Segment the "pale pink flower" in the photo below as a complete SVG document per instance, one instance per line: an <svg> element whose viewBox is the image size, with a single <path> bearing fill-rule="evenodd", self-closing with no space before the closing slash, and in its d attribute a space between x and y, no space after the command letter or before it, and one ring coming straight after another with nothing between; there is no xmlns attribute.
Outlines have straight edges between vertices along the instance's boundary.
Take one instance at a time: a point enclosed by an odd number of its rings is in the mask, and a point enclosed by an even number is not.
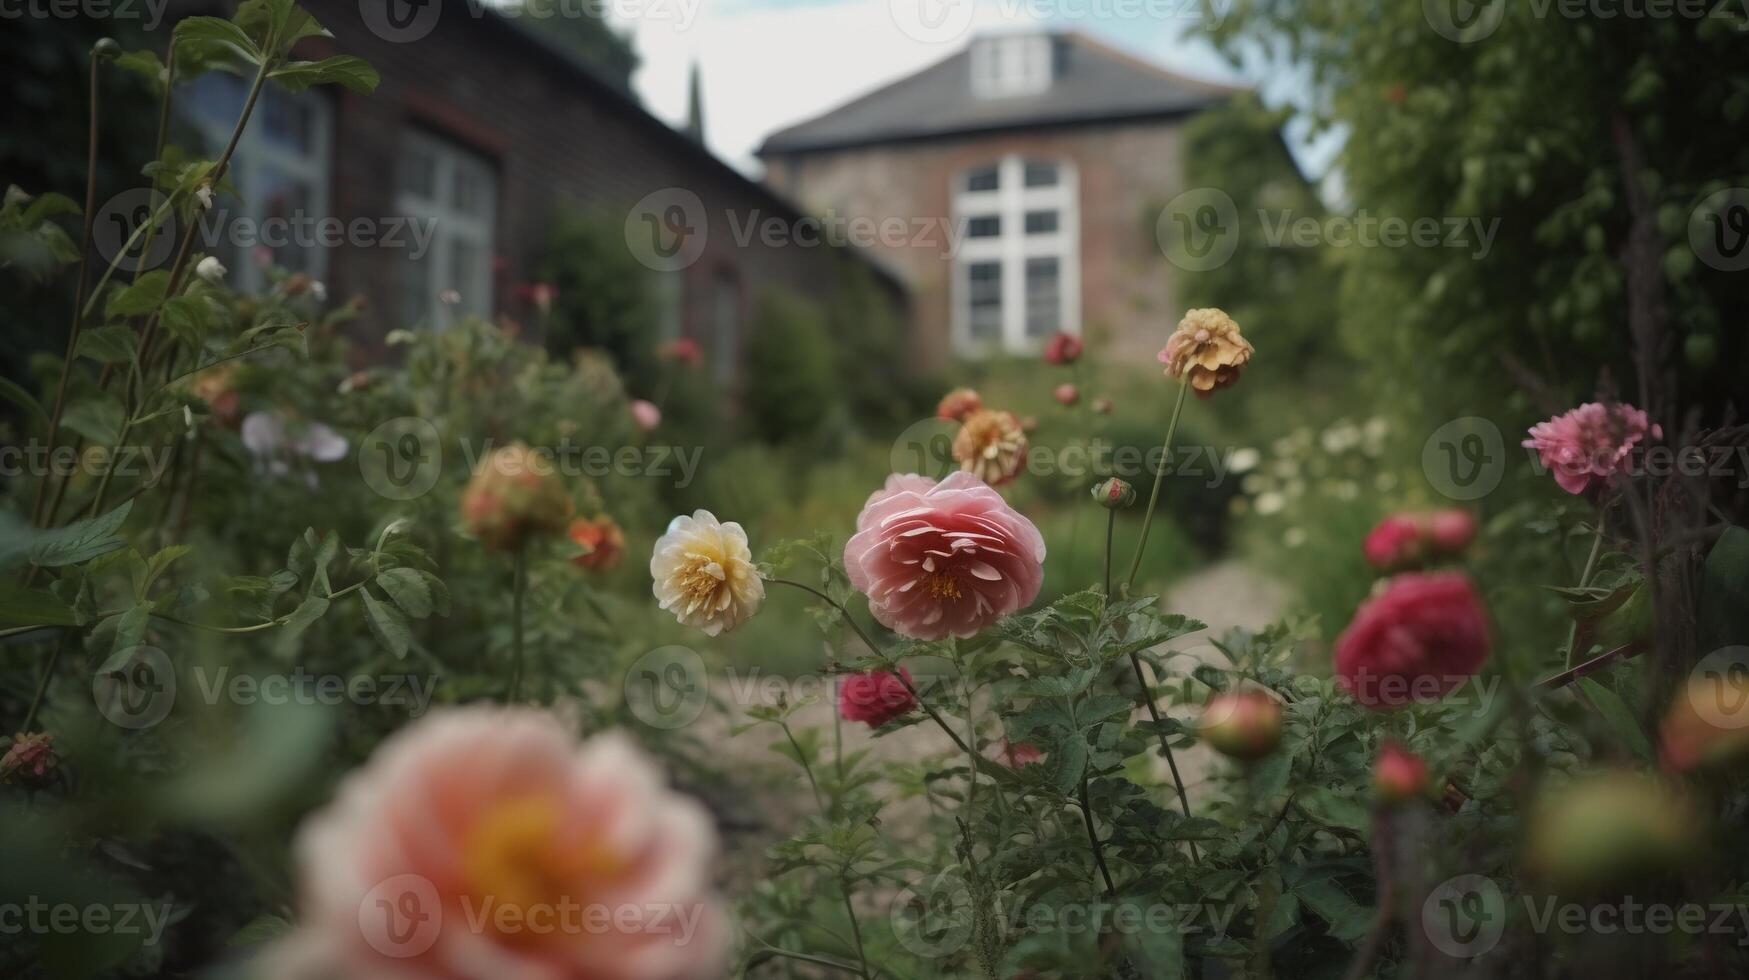
<svg viewBox="0 0 1749 980"><path fill-rule="evenodd" d="M659 771L625 737L612 732L581 743L553 715L537 710L470 706L435 714L386 740L369 762L344 780L333 803L304 824L294 843L301 905L301 928L268 959L268 975L280 980L476 980L499 977L550 980L683 980L725 976L726 918L709 885L716 834L702 806L665 788Z"/></svg>
<svg viewBox="0 0 1749 980"><path fill-rule="evenodd" d="M1650 423L1646 412L1624 403L1609 405L1592 402L1533 426L1522 446L1537 450L1543 465L1549 468L1557 483L1569 493L1581 494L1598 482L1606 482L1621 470L1636 446L1648 438L1662 438L1661 427Z"/></svg>
<svg viewBox="0 0 1749 980"><path fill-rule="evenodd" d="M999 618L1031 604L1040 589L1046 550L1043 538L1031 522L1007 504L1000 494L972 474L959 470L938 483L917 474L891 475L883 488L871 495L857 519L857 533L845 544L844 561L852 585L867 596L872 615L884 625L905 636L933 641L947 636L970 637Z"/></svg>
<svg viewBox="0 0 1749 980"><path fill-rule="evenodd" d="M654 404L646 400L637 399L630 402L629 409L635 424L640 431L647 432L652 431L660 425L662 417L660 409Z"/></svg>

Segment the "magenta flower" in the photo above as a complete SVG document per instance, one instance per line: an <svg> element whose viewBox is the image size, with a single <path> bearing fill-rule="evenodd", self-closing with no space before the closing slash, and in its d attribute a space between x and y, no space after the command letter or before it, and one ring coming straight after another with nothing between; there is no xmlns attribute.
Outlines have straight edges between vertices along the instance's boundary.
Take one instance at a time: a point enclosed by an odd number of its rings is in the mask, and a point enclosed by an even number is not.
<svg viewBox="0 0 1749 980"><path fill-rule="evenodd" d="M856 534L847 541L843 559L852 585L868 597L872 615L882 624L903 635L923 640L973 636L990 623L1031 603L1041 587L1046 547L1037 527L1007 504L999 493L968 472L959 471L937 483L915 474L889 476L884 488L871 495L858 518Z"/></svg>
<svg viewBox="0 0 1749 980"><path fill-rule="evenodd" d="M1558 484L1569 493L1581 494L1598 482L1605 482L1621 471L1636 445L1648 438L1662 438L1661 427L1650 423L1645 412L1625 403L1610 405L1592 402L1533 426L1522 446L1538 450L1542 464L1549 468Z"/></svg>

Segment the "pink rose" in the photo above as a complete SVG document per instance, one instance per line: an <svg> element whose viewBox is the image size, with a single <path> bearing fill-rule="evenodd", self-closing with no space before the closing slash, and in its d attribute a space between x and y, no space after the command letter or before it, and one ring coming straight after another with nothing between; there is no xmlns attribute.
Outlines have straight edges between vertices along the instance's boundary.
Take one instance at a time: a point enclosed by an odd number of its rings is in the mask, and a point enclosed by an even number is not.
<svg viewBox="0 0 1749 980"><path fill-rule="evenodd" d="M1065 406L1072 406L1078 402L1080 397L1078 389L1074 384L1065 383L1054 387L1053 396L1058 402Z"/></svg>
<svg viewBox="0 0 1749 980"><path fill-rule="evenodd" d="M838 709L841 718L847 721L864 723L874 729L908 713L916 706L916 701L909 688L910 674L901 666L896 674L888 671L875 671L845 676L839 684Z"/></svg>
<svg viewBox="0 0 1749 980"><path fill-rule="evenodd" d="M660 772L624 737L612 732L581 743L552 715L538 710L471 707L438 712L387 739L367 764L345 779L331 805L306 822L294 843L301 897L301 928L270 962L272 976L340 980L458 980L493 976L559 980L677 980L725 976L727 922L709 887L715 832L703 807L664 788Z"/></svg>
<svg viewBox="0 0 1749 980"><path fill-rule="evenodd" d="M1058 365L1066 365L1074 363L1082 354L1084 346L1079 337L1060 332L1051 337L1045 346L1043 356L1047 363Z"/></svg>
<svg viewBox="0 0 1749 980"><path fill-rule="evenodd" d="M1368 563L1376 568L1389 571L1419 564L1421 555L1422 527L1413 515L1394 514L1385 518L1369 532L1363 543L1363 552Z"/></svg>
<svg viewBox="0 0 1749 980"><path fill-rule="evenodd" d="M1533 426L1522 446L1537 449L1542 464L1550 469L1557 483L1569 493L1581 494L1597 483L1605 483L1622 470L1635 446L1648 438L1662 438L1661 427L1650 423L1645 412L1624 403L1607 406L1594 401Z"/></svg>
<svg viewBox="0 0 1749 980"><path fill-rule="evenodd" d="M1492 650L1486 612L1468 577L1458 572L1404 573L1389 580L1378 594L1361 604L1350 624L1336 642L1335 671L1344 687L1362 704L1374 708L1401 706L1410 702L1436 700L1450 693L1480 669Z"/></svg>
<svg viewBox="0 0 1749 980"><path fill-rule="evenodd" d="M879 622L902 635L923 640L972 636L999 618L1025 607L1035 599L1042 583L1045 542L1035 526L1015 510L995 490L968 472L958 471L937 483L915 474L889 476L884 488L871 495L857 519L857 533L845 544L844 561L852 586L867 596L872 614Z"/></svg>

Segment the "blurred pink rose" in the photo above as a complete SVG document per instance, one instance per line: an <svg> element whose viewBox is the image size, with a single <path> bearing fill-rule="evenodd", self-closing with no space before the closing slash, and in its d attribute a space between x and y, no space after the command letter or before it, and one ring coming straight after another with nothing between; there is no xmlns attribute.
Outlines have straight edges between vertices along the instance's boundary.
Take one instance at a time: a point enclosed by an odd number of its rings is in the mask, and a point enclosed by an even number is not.
<svg viewBox="0 0 1749 980"><path fill-rule="evenodd" d="M838 695L838 709L840 717L847 721L864 723L874 729L910 712L917 704L909 686L910 674L901 665L896 672L874 671L846 676L840 681Z"/></svg>
<svg viewBox="0 0 1749 980"><path fill-rule="evenodd" d="M439 712L389 738L366 765L345 779L332 805L306 822L294 843L301 898L301 927L268 961L272 977L335 980L523 978L549 980L677 980L725 976L727 920L709 888L716 834L701 806L664 788L660 772L619 733L603 734L581 744L554 716L538 710L471 707Z"/></svg>
<svg viewBox="0 0 1749 980"><path fill-rule="evenodd" d="M644 432L651 432L660 425L662 417L660 409L654 404L646 400L637 399L631 401L629 405L630 412L637 427Z"/></svg>
<svg viewBox="0 0 1749 980"><path fill-rule="evenodd" d="M1550 469L1557 483L1569 493L1580 494L1620 472L1636 445L1649 438L1662 438L1661 427L1650 423L1645 412L1624 403L1609 405L1592 402L1533 426L1522 446L1538 450L1542 464Z"/></svg>
<svg viewBox="0 0 1749 980"><path fill-rule="evenodd" d="M1066 406L1072 406L1078 402L1080 397L1078 389L1074 384L1065 383L1054 387L1053 396L1058 402Z"/></svg>
<svg viewBox="0 0 1749 980"><path fill-rule="evenodd" d="M1046 547L1036 526L1007 504L1000 494L972 474L959 470L938 483L917 474L891 475L883 488L871 495L857 519L857 533L845 544L844 561L852 585L868 597L871 612L878 621L902 635L930 641L948 636L970 637L999 618L1031 604L1040 589Z"/></svg>

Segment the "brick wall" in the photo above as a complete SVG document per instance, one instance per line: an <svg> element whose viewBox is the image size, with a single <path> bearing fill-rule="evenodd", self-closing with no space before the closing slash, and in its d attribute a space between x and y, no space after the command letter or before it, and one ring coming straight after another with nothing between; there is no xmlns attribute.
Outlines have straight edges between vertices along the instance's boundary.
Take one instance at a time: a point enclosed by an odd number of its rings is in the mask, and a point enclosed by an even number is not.
<svg viewBox="0 0 1749 980"><path fill-rule="evenodd" d="M497 178L495 306L512 308L514 285L532 279L552 219L564 207L620 219L644 196L671 187L697 193L708 219L704 252L681 272L681 332L707 341L715 283L731 280L743 325L762 289L789 289L831 304L839 262L853 261L842 248L737 244L724 217L794 219L793 211L767 189L743 177L552 50L495 15L479 15L467 0L430 0L443 5L435 25L423 38L399 43L381 38L366 25L357 0L304 0L303 4L336 38L307 42L306 58L341 52L365 58L381 73L381 85L368 97L331 87L320 90L336 104L330 210L340 218L393 216L400 135L414 128L471 149L492 163ZM402 257L394 250L341 246L328 256L331 295L365 294L371 308L358 329L366 345L398 326L395 283ZM883 278L884 293L902 320L907 299L898 283Z"/></svg>
<svg viewBox="0 0 1749 980"><path fill-rule="evenodd" d="M1082 330L1111 358L1150 360L1179 316L1173 272L1153 238L1153 218L1164 204L1184 189L1179 122L1170 119L1105 124L776 155L768 159L767 183L808 209L862 216L951 217L951 195L955 177L966 169L991 163L1008 154L1072 162L1079 175L1081 286L1080 293ZM915 342L933 365L951 358L950 260L927 245L883 250L912 288Z"/></svg>

